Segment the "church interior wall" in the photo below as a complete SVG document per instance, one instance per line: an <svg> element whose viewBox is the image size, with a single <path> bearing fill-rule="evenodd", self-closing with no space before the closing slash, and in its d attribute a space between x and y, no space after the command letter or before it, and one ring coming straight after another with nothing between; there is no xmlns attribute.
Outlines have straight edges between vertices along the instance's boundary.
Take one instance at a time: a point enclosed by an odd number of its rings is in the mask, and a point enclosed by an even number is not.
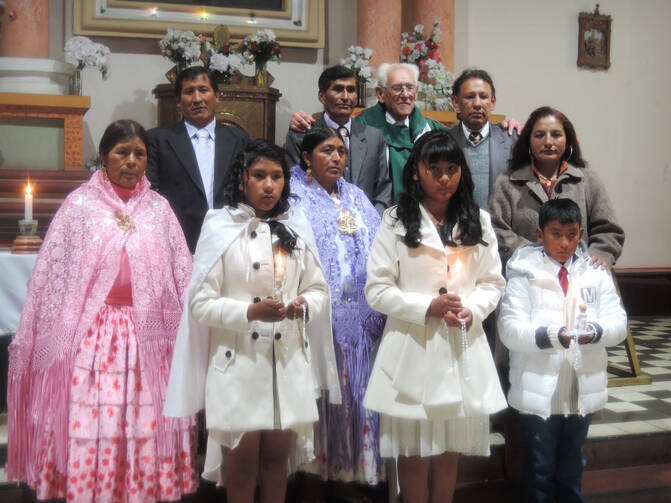
<svg viewBox="0 0 671 503"><path fill-rule="evenodd" d="M497 97L496 111L525 121L531 111L540 106L550 105L564 112L575 126L585 158L603 179L619 220L626 232L625 247L616 267L671 267L671 197L671 166L665 146L671 107L668 95L671 84L671 67L667 64L671 37L667 22L671 15L671 2L656 0L633 2L626 0L604 0L599 2L601 14L612 16L611 45L611 68L607 71L577 68L578 38L578 13L594 11L595 2L584 0L553 2L533 0L508 0L504 2L481 0L457 0L455 7L455 63L457 72L470 65L488 69L494 79Z"/></svg>
<svg viewBox="0 0 671 503"><path fill-rule="evenodd" d="M523 120L538 106L551 105L566 113L577 130L585 158L604 180L619 220L628 235L618 267L669 267L671 242L671 197L671 171L664 137L671 108L667 95L671 82L671 68L666 64L671 38L666 22L671 16L671 3L664 0L604 0L600 2L600 12L612 16L611 67L607 72L577 68L578 12L593 11L595 3L584 0L552 2L532 0L455 0L455 72L474 65L486 69L493 75L497 92L497 112ZM93 159L103 130L111 120L131 117L148 127L156 126L157 107L151 91L155 85L166 82L164 75L173 64L158 53L155 40L96 38L112 49L112 73L106 82L95 69L84 69L83 94L91 96L91 108L85 116L84 159ZM356 0L329 0L327 6L326 49L285 48L281 64L269 63L269 69L282 96L277 106L276 141L282 143L291 114L300 108L313 113L321 108L316 96L316 81L325 64L336 64L348 46L356 43ZM50 57L61 58L63 44L72 34L72 2L68 0L51 0Z"/></svg>

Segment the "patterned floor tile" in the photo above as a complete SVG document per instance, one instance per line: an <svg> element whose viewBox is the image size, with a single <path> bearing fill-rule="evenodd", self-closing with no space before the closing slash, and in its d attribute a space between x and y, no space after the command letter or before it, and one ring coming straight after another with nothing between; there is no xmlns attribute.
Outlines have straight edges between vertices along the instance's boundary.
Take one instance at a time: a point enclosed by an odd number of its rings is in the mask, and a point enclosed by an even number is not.
<svg viewBox="0 0 671 503"><path fill-rule="evenodd" d="M589 434L590 438L606 437L645 433L660 430L671 431L671 317L638 317L630 320L630 328L634 341L636 350L643 372L652 377L651 384L617 387L608 388L609 399L604 409L594 414ZM623 344L613 348L608 348L609 362L627 366L629 361Z"/></svg>
<svg viewBox="0 0 671 503"><path fill-rule="evenodd" d="M618 413L622 412L643 411L647 409L636 404L628 402L610 402L606 404L605 408L614 412L618 412Z"/></svg>

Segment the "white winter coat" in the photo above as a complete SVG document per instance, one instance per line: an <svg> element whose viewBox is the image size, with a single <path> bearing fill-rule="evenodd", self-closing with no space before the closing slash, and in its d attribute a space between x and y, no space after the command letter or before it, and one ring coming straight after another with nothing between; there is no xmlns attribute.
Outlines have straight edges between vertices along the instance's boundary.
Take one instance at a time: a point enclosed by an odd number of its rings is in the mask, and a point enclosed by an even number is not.
<svg viewBox="0 0 671 503"><path fill-rule="evenodd" d="M605 347L619 344L626 336L626 315L614 286L612 278L604 269L592 267L585 247L582 243L576 252L577 257L569 268L569 288L565 297L560 285L555 268L543 252L542 244L531 244L518 248L507 264L506 270L508 282L501 306L498 322L498 332L502 341L510 351L510 388L508 399L511 406L521 412L546 417L551 414L551 402L557 383L564 352L575 350L562 347L557 334L562 326L571 329L575 326L580 304L587 305L586 321L593 324L597 332L594 342L579 346L579 366L576 372L578 385L578 409L581 414L591 413L603 408L607 400L607 355Z"/></svg>
<svg viewBox="0 0 671 503"><path fill-rule="evenodd" d="M340 403L340 390L331 331L329 292L317 256L311 227L300 210L292 210L277 219L298 234L298 248L286 262L286 283L283 290L283 300L287 302L302 294L310 307L306 341L303 337L299 321L285 320L279 323L249 322L246 318L247 308L255 299L273 295L273 258L268 224L253 215L252 209L242 204L237 207L208 211L196 251L193 276L188 291L174 353L164 414L170 417L181 417L206 408L208 428L224 431L248 431L273 428L273 347L280 405L280 418L283 429L298 423L310 423L317 419L315 400L323 390L329 390L331 403Z"/></svg>
<svg viewBox="0 0 671 503"><path fill-rule="evenodd" d="M364 400L364 407L395 417L434 420L487 415L505 408L506 403L487 341L481 323L497 304L505 284L502 274L496 241L488 213L480 211L483 239L488 245L445 247L426 210L421 206L421 243L418 248L409 248L404 244L405 227L396 217L396 207L386 211L370 252L367 271L366 297L372 308L388 316L382 340L371 375ZM463 305L473 312L473 322L468 332L468 350L462 352L461 331L459 327L447 327L441 318L425 317L429 306L441 287L460 295ZM455 266L458 257L463 266L458 278Z"/></svg>

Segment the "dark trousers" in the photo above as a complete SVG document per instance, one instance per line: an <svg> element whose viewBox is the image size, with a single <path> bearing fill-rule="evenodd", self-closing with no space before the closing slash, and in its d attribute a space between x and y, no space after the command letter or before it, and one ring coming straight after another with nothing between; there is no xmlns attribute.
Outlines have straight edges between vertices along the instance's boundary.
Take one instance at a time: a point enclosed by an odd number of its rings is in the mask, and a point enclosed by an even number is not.
<svg viewBox="0 0 671 503"><path fill-rule="evenodd" d="M564 503L585 502L581 490L582 475L585 462L581 449L586 438L592 415L583 416L577 415L552 415L546 419L536 415L520 414L524 450L523 473L522 478L524 499L525 503Z"/></svg>

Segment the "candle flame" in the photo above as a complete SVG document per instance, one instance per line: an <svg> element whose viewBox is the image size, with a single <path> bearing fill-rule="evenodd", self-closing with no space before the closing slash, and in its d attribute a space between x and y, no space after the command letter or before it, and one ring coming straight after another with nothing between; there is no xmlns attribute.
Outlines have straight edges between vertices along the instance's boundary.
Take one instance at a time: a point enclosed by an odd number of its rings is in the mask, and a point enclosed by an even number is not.
<svg viewBox="0 0 671 503"><path fill-rule="evenodd" d="M279 278L283 277L284 271L284 267L285 263L284 256L282 249L278 247L278 251L275 255L275 275Z"/></svg>
<svg viewBox="0 0 671 503"><path fill-rule="evenodd" d="M28 181L26 188L26 195L32 195L32 189L30 184Z"/></svg>
<svg viewBox="0 0 671 503"><path fill-rule="evenodd" d="M204 11L200 13L200 16L201 20L205 21L209 18L209 14L206 12Z"/></svg>
<svg viewBox="0 0 671 503"><path fill-rule="evenodd" d="M457 258L454 264L454 268L455 276L457 279L460 278L461 273L462 269L462 263L460 259L461 258Z"/></svg>

